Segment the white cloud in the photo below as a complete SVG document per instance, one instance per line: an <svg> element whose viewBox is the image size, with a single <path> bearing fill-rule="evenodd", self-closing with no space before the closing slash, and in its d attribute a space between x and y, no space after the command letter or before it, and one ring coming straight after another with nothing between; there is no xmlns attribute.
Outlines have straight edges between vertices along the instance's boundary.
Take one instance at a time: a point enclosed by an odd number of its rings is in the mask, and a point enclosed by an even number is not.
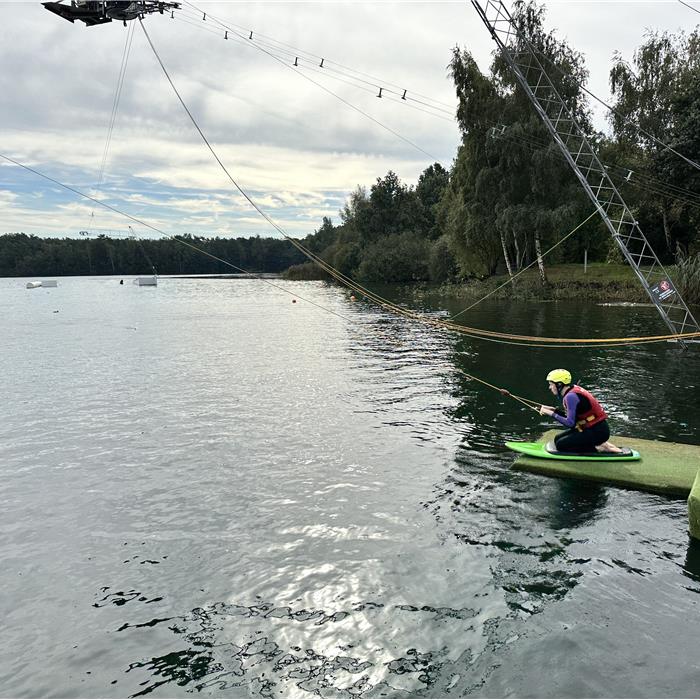
<svg viewBox="0 0 700 700"><path fill-rule="evenodd" d="M0 207L9 204L13 203L18 198L18 194L15 192L7 190L0 190Z"/></svg>

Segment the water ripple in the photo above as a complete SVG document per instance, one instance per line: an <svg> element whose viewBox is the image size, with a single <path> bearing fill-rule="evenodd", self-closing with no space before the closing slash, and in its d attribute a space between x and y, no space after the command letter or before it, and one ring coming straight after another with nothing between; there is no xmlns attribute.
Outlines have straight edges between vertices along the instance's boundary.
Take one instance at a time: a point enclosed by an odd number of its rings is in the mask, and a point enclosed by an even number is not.
<svg viewBox="0 0 700 700"><path fill-rule="evenodd" d="M0 685L9 697L124 697L128 696L333 697L688 696L697 692L694 610L700 599L700 552L687 542L685 501L515 472L503 440L536 435L549 425L534 413L466 378L464 371L533 399L548 398L541 379L553 364L564 364L603 398L614 427L650 439L695 441L700 425L686 381L700 372L700 359L665 347L567 351L554 362L552 351L487 344L398 319L325 283L285 282L285 286L351 320L329 316L255 280L163 280L155 291L119 284L117 279L65 279L44 294L29 294L18 280L0 280L0 307L6 331L0 339L5 394L0 429L0 579L3 626ZM476 308L464 322L522 333L617 335L621 326L643 333L657 321L649 309L493 302ZM460 310L460 303L427 294L418 303L436 316ZM394 300L411 307L415 300L393 289Z"/></svg>

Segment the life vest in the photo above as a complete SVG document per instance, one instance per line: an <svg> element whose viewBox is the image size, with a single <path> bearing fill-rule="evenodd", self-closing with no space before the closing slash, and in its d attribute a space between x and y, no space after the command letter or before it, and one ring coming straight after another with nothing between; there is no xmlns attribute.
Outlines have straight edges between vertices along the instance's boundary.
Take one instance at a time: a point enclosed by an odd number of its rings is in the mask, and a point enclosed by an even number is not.
<svg viewBox="0 0 700 700"><path fill-rule="evenodd" d="M607 414L599 403L592 394L578 385L574 385L570 390L577 394L579 398L579 404L577 408L575 428L579 431L589 428L607 419Z"/></svg>

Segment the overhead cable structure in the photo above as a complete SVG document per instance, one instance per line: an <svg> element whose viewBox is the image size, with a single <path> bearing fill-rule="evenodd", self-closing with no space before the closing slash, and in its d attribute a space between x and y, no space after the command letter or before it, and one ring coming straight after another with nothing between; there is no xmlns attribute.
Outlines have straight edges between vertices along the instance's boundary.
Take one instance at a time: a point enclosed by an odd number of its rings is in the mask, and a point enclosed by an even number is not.
<svg viewBox="0 0 700 700"><path fill-rule="evenodd" d="M470 0L489 31L499 50L549 131L603 220L607 228L665 323L673 334L700 332L700 327L661 263L635 217L600 161L585 132L548 75L539 58L536 48L519 32L514 19L501 0ZM679 343L685 346L685 341L680 338Z"/></svg>
<svg viewBox="0 0 700 700"><path fill-rule="evenodd" d="M41 3L47 10L73 23L77 20L82 21L87 27L108 23L114 20L122 21L126 27L127 21L143 17L147 14L158 13L163 14L166 10L171 13L181 6L180 2L172 2L161 0L71 0L70 4L65 4L60 0Z"/></svg>

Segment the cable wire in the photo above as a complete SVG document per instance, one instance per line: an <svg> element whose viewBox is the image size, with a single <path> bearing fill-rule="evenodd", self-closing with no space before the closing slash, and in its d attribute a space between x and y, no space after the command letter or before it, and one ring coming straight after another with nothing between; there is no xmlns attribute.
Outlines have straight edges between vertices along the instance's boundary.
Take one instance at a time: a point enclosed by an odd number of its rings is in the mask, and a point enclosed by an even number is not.
<svg viewBox="0 0 700 700"><path fill-rule="evenodd" d="M296 73L301 77L315 85L337 99L351 109L357 112L415 149L427 156L432 160L439 163L445 167L438 158L427 151L409 139L342 97L317 81L303 73ZM252 42L250 44L284 66L288 69L294 70L294 67L281 59L269 51ZM141 23L142 28L146 31L142 21Z"/></svg>
<svg viewBox="0 0 700 700"><path fill-rule="evenodd" d="M104 150L100 167L97 188L98 193L102 184L115 124L126 73L134 32L134 25L130 23L122 56L122 60L113 102Z"/></svg>
<svg viewBox="0 0 700 700"><path fill-rule="evenodd" d="M246 42L256 42L269 46L285 53L290 56L294 56L304 60L317 62L323 59L325 68L330 64L338 67L339 72L347 72L370 79L366 83L376 86L389 86L395 88L401 93L409 93L408 89L402 86L343 65L332 60L296 47L291 45L229 21L226 22L206 12L206 16L212 19L230 31L235 31L233 27L244 31L248 36L244 38ZM411 95L417 96L441 106L454 111L454 105L443 102L436 99L411 90ZM192 3L185 0L184 4L190 7L197 13L197 17L202 17L205 13ZM407 94L406 100L411 99ZM258 38L263 36L263 41Z"/></svg>
<svg viewBox="0 0 700 700"><path fill-rule="evenodd" d="M700 14L700 11L696 8L683 0L679 0L680 3L685 6L689 8L695 12Z"/></svg>

